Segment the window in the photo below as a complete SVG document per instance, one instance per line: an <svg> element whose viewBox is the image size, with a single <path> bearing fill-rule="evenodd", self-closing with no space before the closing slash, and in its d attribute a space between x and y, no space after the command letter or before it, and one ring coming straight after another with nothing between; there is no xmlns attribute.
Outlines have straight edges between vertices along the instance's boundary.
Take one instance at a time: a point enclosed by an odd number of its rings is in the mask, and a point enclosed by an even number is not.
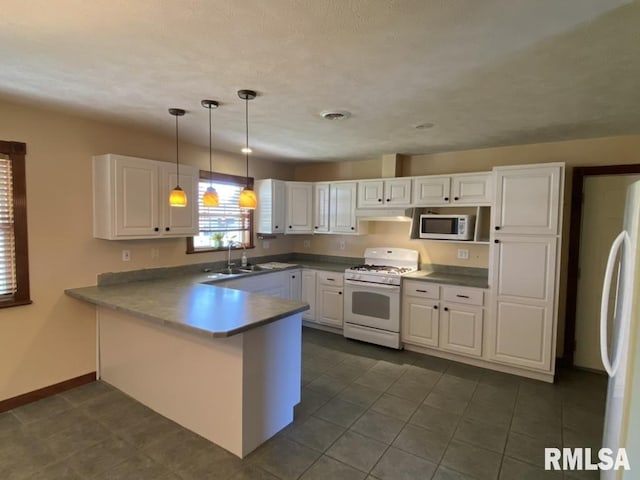
<svg viewBox="0 0 640 480"><path fill-rule="evenodd" d="M245 186L246 178L232 175L213 173L213 186L219 194L219 207L208 207L203 205L202 200L203 194L210 185L210 173L206 171L200 171L200 176L198 200L199 224L199 235L187 239L187 253L193 253L228 249L229 242L232 242L232 249L247 248L253 248L253 212L238 208L238 200L240 193ZM249 177L249 186L253 188L253 179Z"/></svg>
<svg viewBox="0 0 640 480"><path fill-rule="evenodd" d="M26 145L18 142L0 141L0 308L26 304L30 304L27 237L25 165Z"/></svg>

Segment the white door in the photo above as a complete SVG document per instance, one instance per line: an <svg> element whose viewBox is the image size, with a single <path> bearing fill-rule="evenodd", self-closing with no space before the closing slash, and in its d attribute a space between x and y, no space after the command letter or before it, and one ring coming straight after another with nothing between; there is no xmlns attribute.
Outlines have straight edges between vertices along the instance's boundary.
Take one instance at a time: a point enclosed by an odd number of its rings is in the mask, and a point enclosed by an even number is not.
<svg viewBox="0 0 640 480"><path fill-rule="evenodd" d="M493 262L495 297L494 312L490 328L489 356L494 360L514 365L549 371L551 367L554 324L554 315L556 251L557 239L553 237L504 236L499 238L493 253Z"/></svg>
<svg viewBox="0 0 640 480"><path fill-rule="evenodd" d="M199 202L198 193L199 172L197 168L185 165L180 167L180 178L179 185L185 192L187 196L187 206L183 207L171 207L169 204L169 193L178 185L175 165L168 164L161 167L162 189L160 201L162 206L163 220L161 227L161 232L163 236L189 236L198 235L198 206Z"/></svg>
<svg viewBox="0 0 640 480"><path fill-rule="evenodd" d="M453 204L462 205L472 205L491 204L493 201L492 174L488 172L481 174L467 174L453 175L451 182L451 192Z"/></svg>
<svg viewBox="0 0 640 480"><path fill-rule="evenodd" d="M415 177L413 180L413 203L417 206L427 206L448 205L450 202L450 176L426 176L424 177Z"/></svg>
<svg viewBox="0 0 640 480"><path fill-rule="evenodd" d="M411 203L411 178L401 178L397 179L384 180L384 204L392 206L409 206Z"/></svg>
<svg viewBox="0 0 640 480"><path fill-rule="evenodd" d="M482 356L483 309L481 307L457 304L453 303L442 303L441 307L440 336L440 348L444 350L476 356Z"/></svg>
<svg viewBox="0 0 640 480"><path fill-rule="evenodd" d="M330 208L330 231L334 233L356 233L356 219L355 212L357 184L354 182L346 183L335 183L331 185Z"/></svg>
<svg viewBox="0 0 640 480"><path fill-rule="evenodd" d="M287 198L287 209L286 224L287 228L285 233L313 233L313 184L306 182L286 182Z"/></svg>
<svg viewBox="0 0 640 480"><path fill-rule="evenodd" d="M493 222L495 230L507 234L523 234L556 235L559 230L558 224L560 200L559 196L562 177L562 168L558 166L543 167L500 167L495 169L496 202L494 210Z"/></svg>
<svg viewBox="0 0 640 480"><path fill-rule="evenodd" d="M616 236L623 228L626 193L628 186L635 181L640 180L640 175L601 175L596 176L585 176L583 184L583 199L580 243L578 287L576 306L574 365L597 370L603 370L599 349L600 336L599 325L600 297L593 293L601 290L609 248ZM612 290L609 311L613 312L613 299L615 295L615 289Z"/></svg>
<svg viewBox="0 0 640 480"><path fill-rule="evenodd" d="M340 328L343 328L343 294L342 287L334 286L320 285L318 289L316 302L317 314L316 320L321 323Z"/></svg>
<svg viewBox="0 0 640 480"><path fill-rule="evenodd" d="M115 157L114 167L115 171L115 236L158 236L160 229L160 221L158 199L158 187L159 183L158 162L134 158L120 157ZM168 193L166 201L168 202Z"/></svg>
<svg viewBox="0 0 640 480"><path fill-rule="evenodd" d="M316 301L316 271L312 270L308 270L302 270L301 289L301 293L300 300L309 304L309 310L302 313L302 317L304 320L315 321L316 317L315 307Z"/></svg>
<svg viewBox="0 0 640 480"><path fill-rule="evenodd" d="M376 207L383 206L384 184L385 183L381 180L358 181L357 193L358 197L357 204L358 208L369 207Z"/></svg>
<svg viewBox="0 0 640 480"><path fill-rule="evenodd" d="M438 301L405 295L403 299L401 335L403 342L422 346L433 347L438 347L439 329L439 308Z"/></svg>
<svg viewBox="0 0 640 480"><path fill-rule="evenodd" d="M314 233L328 233L330 229L329 221L330 215L330 183L314 183Z"/></svg>

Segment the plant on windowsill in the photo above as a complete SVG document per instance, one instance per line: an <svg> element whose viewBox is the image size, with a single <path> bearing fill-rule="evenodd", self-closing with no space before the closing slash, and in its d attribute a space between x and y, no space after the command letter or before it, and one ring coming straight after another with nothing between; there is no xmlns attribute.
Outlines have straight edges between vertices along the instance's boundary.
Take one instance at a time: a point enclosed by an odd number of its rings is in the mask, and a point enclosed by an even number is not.
<svg viewBox="0 0 640 480"><path fill-rule="evenodd" d="M214 233L211 235L212 247L215 248L222 248L223 246L223 242L225 235L225 234L221 232L216 232L218 233Z"/></svg>

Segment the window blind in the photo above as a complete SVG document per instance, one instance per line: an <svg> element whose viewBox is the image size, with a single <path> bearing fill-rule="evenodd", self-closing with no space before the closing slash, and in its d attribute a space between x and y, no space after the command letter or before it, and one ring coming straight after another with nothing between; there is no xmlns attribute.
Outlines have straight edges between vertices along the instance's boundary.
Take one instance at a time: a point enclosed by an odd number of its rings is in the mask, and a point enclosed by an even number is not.
<svg viewBox="0 0 640 480"><path fill-rule="evenodd" d="M12 178L11 160L6 155L0 155L0 299L7 296L13 296L17 290L16 274L15 251L15 237L14 228Z"/></svg>
<svg viewBox="0 0 640 480"><path fill-rule="evenodd" d="M205 206L202 201L204 193L211 184L207 181L199 181L198 201L199 221L199 230L201 234L210 234L218 232L239 231L250 231L250 213L238 207L238 202L240 193L244 187L243 185L214 182L213 185L218 193L219 199L219 206L215 207Z"/></svg>

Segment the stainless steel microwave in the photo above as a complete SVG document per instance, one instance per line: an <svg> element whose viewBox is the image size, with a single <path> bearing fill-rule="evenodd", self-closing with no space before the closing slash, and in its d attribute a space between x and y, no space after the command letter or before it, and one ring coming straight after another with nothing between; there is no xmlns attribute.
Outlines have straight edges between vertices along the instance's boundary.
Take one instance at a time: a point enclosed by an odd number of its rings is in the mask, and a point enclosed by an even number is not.
<svg viewBox="0 0 640 480"><path fill-rule="evenodd" d="M472 240L474 236L475 220L475 215L458 215L436 214L422 214L420 217L420 223L419 238L426 239L463 240Z"/></svg>

